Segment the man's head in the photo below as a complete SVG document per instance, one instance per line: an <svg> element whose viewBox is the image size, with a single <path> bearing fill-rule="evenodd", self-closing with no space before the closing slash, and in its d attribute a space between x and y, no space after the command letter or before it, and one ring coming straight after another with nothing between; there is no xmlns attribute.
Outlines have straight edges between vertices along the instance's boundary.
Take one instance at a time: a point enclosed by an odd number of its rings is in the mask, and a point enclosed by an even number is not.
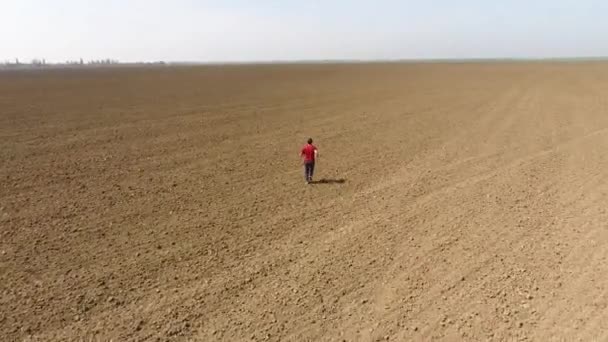
<svg viewBox="0 0 608 342"><path fill-rule="evenodd" d="M313 143L313 139L311 138L309 138L307 142L309 143L307 144L312 144Z"/></svg>

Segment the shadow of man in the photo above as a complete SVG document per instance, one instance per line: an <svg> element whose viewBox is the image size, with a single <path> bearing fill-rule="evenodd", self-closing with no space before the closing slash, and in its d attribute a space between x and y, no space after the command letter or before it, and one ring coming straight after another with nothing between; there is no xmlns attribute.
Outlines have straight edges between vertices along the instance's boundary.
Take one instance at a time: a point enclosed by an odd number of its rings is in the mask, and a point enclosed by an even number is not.
<svg viewBox="0 0 608 342"><path fill-rule="evenodd" d="M321 180L311 182L311 184L343 184L347 181L346 180L342 178L338 179L328 179L322 178L324 179L319 179Z"/></svg>

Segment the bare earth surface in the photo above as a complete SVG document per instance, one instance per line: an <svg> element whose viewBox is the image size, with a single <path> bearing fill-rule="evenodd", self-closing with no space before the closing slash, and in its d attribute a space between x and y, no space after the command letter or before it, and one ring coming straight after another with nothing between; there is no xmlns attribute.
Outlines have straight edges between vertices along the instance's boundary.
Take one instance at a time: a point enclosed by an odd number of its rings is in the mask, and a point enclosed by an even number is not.
<svg viewBox="0 0 608 342"><path fill-rule="evenodd" d="M0 334L2 341L186 341L223 341L594 340L608 340L608 64L429 64L248 66L0 73ZM313 137L321 152L316 178L324 183L306 186L297 153L308 136Z"/></svg>

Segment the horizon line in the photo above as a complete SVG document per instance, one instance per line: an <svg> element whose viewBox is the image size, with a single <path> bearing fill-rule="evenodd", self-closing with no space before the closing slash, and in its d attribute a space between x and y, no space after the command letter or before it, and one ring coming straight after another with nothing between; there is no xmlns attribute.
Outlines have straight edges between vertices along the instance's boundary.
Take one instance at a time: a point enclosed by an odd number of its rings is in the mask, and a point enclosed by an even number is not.
<svg viewBox="0 0 608 342"><path fill-rule="evenodd" d="M383 59L335 59L331 58L327 59L286 59L270 60L212 61L199 61L177 60L169 61L161 60L129 62L121 62L115 59L105 59L115 62L106 64L100 63L90 63L78 64L71 61L59 62L46 62L43 64L30 63L35 60L42 61L45 59L34 59L27 63L13 63L8 60L0 64L0 69L23 67L30 67L41 68L57 66L78 68L81 67L109 67L143 65L151 66L174 65L257 65L262 64L267 65L278 64L343 64L408 63L441 63L458 62L462 63L471 62L523 62L548 61L565 62L572 61L576 62L593 61L608 61L608 56L581 56L577 57L478 57L456 58L447 57L443 58L405 58ZM14 62L19 59L13 59Z"/></svg>

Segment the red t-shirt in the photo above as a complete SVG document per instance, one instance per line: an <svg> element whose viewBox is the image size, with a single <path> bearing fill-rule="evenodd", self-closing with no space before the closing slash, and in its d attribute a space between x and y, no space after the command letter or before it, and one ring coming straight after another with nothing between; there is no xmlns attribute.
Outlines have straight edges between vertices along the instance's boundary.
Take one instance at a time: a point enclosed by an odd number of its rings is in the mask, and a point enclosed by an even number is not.
<svg viewBox="0 0 608 342"><path fill-rule="evenodd" d="M310 144L307 144L302 148L301 155L303 158L305 163L314 162L315 160L315 152L317 149L314 145Z"/></svg>

